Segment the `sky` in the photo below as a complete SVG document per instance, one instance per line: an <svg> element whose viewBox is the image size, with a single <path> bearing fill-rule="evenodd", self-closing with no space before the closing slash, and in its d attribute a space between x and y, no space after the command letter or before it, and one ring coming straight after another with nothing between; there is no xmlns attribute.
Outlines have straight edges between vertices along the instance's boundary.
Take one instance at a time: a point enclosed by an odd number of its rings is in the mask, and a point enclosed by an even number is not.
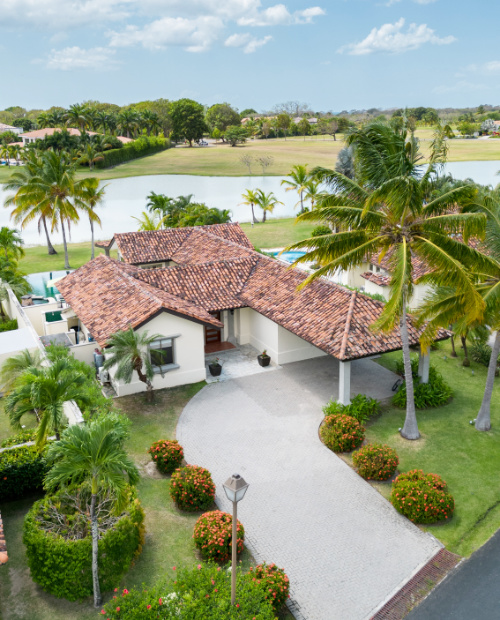
<svg viewBox="0 0 500 620"><path fill-rule="evenodd" d="M13 105L39 109L97 99L122 105L148 99L189 97L207 105L225 101L240 109L270 110L277 103L293 100L306 103L316 111L425 106L440 107L470 107L485 103L500 105L500 50L497 43L500 6L497 0L365 0L290 0L280 3L264 0L0 0L0 52L2 56L2 84L0 88L0 110Z"/></svg>

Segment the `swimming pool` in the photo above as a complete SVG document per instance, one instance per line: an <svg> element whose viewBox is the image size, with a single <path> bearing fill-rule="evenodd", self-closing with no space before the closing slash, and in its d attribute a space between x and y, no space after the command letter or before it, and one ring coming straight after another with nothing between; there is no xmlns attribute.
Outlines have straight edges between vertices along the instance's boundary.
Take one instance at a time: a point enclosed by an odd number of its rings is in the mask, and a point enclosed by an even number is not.
<svg viewBox="0 0 500 620"><path fill-rule="evenodd" d="M43 297L53 297L59 292L56 286L49 287L47 283L51 280L62 277L69 274L73 270L68 270L66 271L60 271L44 272L28 274L26 278L31 286L33 294Z"/></svg>
<svg viewBox="0 0 500 620"><path fill-rule="evenodd" d="M305 255L307 253L304 251L293 251L283 252L280 256L278 251L273 252L269 252L269 254L275 257L283 260L289 263L292 263L299 258Z"/></svg>

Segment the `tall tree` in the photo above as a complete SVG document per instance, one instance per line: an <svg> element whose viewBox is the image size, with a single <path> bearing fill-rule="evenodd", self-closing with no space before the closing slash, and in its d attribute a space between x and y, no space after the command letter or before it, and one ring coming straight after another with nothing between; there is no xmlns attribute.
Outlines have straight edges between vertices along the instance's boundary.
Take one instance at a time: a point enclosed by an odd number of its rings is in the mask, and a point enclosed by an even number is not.
<svg viewBox="0 0 500 620"><path fill-rule="evenodd" d="M289 175L289 179L284 179L281 181L281 185L286 185L285 191L295 190L299 195L299 202L294 206L301 205L300 213L304 213L304 197L308 188L308 184L311 178L307 170L307 165L294 165Z"/></svg>
<svg viewBox="0 0 500 620"><path fill-rule="evenodd" d="M96 207L102 204L105 194L106 185L100 187L99 178L91 177L84 180L84 183L82 183L80 195L78 199L77 205L79 209L86 212L89 218L91 233L91 260L93 260L95 256L95 243L94 224L101 226L101 221L99 217L95 212Z"/></svg>
<svg viewBox="0 0 500 620"><path fill-rule="evenodd" d="M243 201L240 205L246 205L251 207L252 219L252 224L258 223L258 219L256 218L254 210L254 205L258 204L258 197L256 191L248 189L245 193L242 194Z"/></svg>
<svg viewBox="0 0 500 620"><path fill-rule="evenodd" d="M117 122L121 132L123 134L128 138L135 137L135 133L137 129L139 124L139 120L138 115L134 110L123 110L117 117Z"/></svg>
<svg viewBox="0 0 500 620"><path fill-rule="evenodd" d="M7 395L10 393L19 377L25 373L28 368L33 367L38 369L42 367L42 357L40 351L36 349L32 351L25 349L16 355L9 358L3 362L0 372L0 386L4 394Z"/></svg>
<svg viewBox="0 0 500 620"><path fill-rule="evenodd" d="M288 249L309 248L308 252L297 262L318 261L322 266L305 280L304 285L323 275L333 273L340 268L348 270L362 263L367 255L389 256L391 277L389 299L372 328L387 332L399 327L402 343L407 396L406 418L401 434L406 439L418 439L419 434L416 416L407 323L407 307L412 295L414 284L423 281L436 285L455 287L472 319L482 317L485 303L476 290L468 272L473 267L479 268L487 264L482 254L455 237L460 233L466 243L470 236L484 234L486 219L482 213L454 213L457 204L469 204L474 201L474 194L469 187L458 188L433 200L428 200L437 166L443 159L443 144L436 138L431 149L430 162L422 176L419 164L421 158L416 140L405 131L398 132L384 124L374 123L351 135L349 142L354 148L361 183L356 182L334 171L320 168L313 171L317 179L327 185L331 192L320 199L318 208L299 217L299 221L322 221L341 228L342 232L305 240L293 245ZM413 271L413 256L429 266L429 273L417 280Z"/></svg>
<svg viewBox="0 0 500 620"><path fill-rule="evenodd" d="M240 115L227 103L222 103L220 104L215 104L209 108L206 114L206 121L211 129L212 130L216 128L223 134L229 126L240 126Z"/></svg>
<svg viewBox="0 0 500 620"><path fill-rule="evenodd" d="M12 260L16 261L25 255L23 247L23 241L18 231L4 226L0 230L0 249L4 252L6 261Z"/></svg>
<svg viewBox="0 0 500 620"><path fill-rule="evenodd" d="M131 328L125 331L119 331L111 335L108 341L109 348L106 351L107 358L104 364L105 369L116 367L115 379L124 380L128 385L132 380L134 371L137 373L139 380L146 385L147 393L147 400L152 403L153 397L153 387L152 382L154 374L149 351L149 347L153 341L160 339L162 337L157 334L150 336L147 331L141 332L136 332Z"/></svg>
<svg viewBox="0 0 500 620"><path fill-rule="evenodd" d="M203 106L193 100L184 98L172 103L170 112L172 124L173 136L174 140L178 141L184 139L188 141L190 147L192 147L192 143L201 139L208 128L205 121L205 115Z"/></svg>
<svg viewBox="0 0 500 620"><path fill-rule="evenodd" d="M99 492L108 491L112 492L117 512L123 508L127 498L128 484L136 484L139 479L139 471L125 452L124 443L128 435L128 429L124 419L114 415L98 418L85 425L73 425L64 432L60 441L51 445L47 455L48 461L54 465L46 475L45 484L47 490L52 491L57 488L90 482L91 498L89 513L92 537L92 567L94 602L96 608L100 607L102 602L98 569L98 524L96 512L96 504Z"/></svg>
<svg viewBox="0 0 500 620"><path fill-rule="evenodd" d="M83 134L89 122L89 111L88 107L84 104L72 104L66 111L62 116L68 127L72 126L76 126Z"/></svg>
<svg viewBox="0 0 500 620"><path fill-rule="evenodd" d="M257 200L256 205L263 210L263 216L262 223L266 223L267 215L268 213L272 213L276 205L280 204L283 205L283 203L277 200L277 199L273 192L266 193L260 189L256 189L255 195Z"/></svg>

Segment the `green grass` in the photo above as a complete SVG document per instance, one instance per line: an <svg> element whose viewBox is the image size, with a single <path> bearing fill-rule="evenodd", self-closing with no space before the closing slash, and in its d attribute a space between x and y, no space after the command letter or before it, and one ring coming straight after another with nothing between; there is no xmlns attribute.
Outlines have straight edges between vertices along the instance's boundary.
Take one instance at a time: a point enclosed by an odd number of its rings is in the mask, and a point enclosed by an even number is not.
<svg viewBox="0 0 500 620"><path fill-rule="evenodd" d="M248 169L240 160L242 155L250 154L256 159L261 156L271 155L274 161L265 174L283 176L288 174L292 166L298 164L308 164L312 167L317 166L334 167L338 152L344 145L343 136L339 135L337 141L319 136L307 137L305 141L302 137L266 140L249 140L243 145L235 147L220 143L212 147L180 147L169 149L160 153L128 162L111 169L92 172L101 179L111 179L147 175L170 174L182 174L216 176L248 176ZM500 140L468 140L458 139L450 141L449 161L500 160ZM423 153L427 154L433 131L429 128L421 128L416 131L416 136L421 138ZM1 167L0 172L0 183L6 182L14 168ZM255 160L252 170L253 175L262 175L262 169ZM81 176L88 176L88 170L81 170Z"/></svg>
<svg viewBox="0 0 500 620"><path fill-rule="evenodd" d="M160 475L146 451L154 441L163 438L175 438L175 430L178 418L185 404L206 384L202 383L156 392L155 404L146 403L143 394L117 399L116 404L129 418L132 423L130 438L127 443L127 450L139 468L141 477L138 487L138 494L146 514L146 540L141 554L118 588L139 587L174 575L171 568L195 565L200 561L193 543L192 536L194 525L200 513L183 513L175 507L169 496L169 477ZM93 608L91 599L78 603L73 603L48 595L31 581L22 540L23 518L36 498L4 503L1 508L9 557L9 563L0 570L0 616L5 620L85 620L99 617ZM0 438L12 434L5 424L5 416L0 411ZM243 569L247 570L251 563L251 555L246 551L240 557ZM104 600L109 600L112 594L107 593Z"/></svg>
<svg viewBox="0 0 500 620"><path fill-rule="evenodd" d="M404 421L405 412L391 407L368 426L366 436L368 441L386 443L397 450L400 460L399 472L416 468L441 475L447 483L456 503L456 510L451 520L445 524L422 527L443 542L450 551L467 556L483 544L500 526L500 491L498 483L498 472L500 468L500 389L498 381L495 387L491 411L492 415L492 430L488 433L476 431L469 421L475 419L481 402L486 379L486 368L473 362L469 369L462 366L463 352L458 359L450 358L451 348L449 344L442 344L439 350L431 353L431 360L454 390L454 397L448 405L441 408L417 411L417 416L421 439L414 441L408 441L401 438L398 432ZM393 371L395 361L402 354L394 353L383 356L379 362ZM375 487L387 498L390 493L390 483L375 483Z"/></svg>

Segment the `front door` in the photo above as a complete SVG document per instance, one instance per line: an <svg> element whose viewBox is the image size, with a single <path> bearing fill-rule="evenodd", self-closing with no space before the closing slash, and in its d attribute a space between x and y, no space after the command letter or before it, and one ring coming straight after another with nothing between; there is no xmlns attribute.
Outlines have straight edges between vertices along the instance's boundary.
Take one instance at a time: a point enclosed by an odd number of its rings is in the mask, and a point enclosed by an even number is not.
<svg viewBox="0 0 500 620"><path fill-rule="evenodd" d="M216 343L221 342L221 330L211 326L205 326L205 345L213 344ZM211 312L210 314L220 321L221 317L221 312Z"/></svg>

